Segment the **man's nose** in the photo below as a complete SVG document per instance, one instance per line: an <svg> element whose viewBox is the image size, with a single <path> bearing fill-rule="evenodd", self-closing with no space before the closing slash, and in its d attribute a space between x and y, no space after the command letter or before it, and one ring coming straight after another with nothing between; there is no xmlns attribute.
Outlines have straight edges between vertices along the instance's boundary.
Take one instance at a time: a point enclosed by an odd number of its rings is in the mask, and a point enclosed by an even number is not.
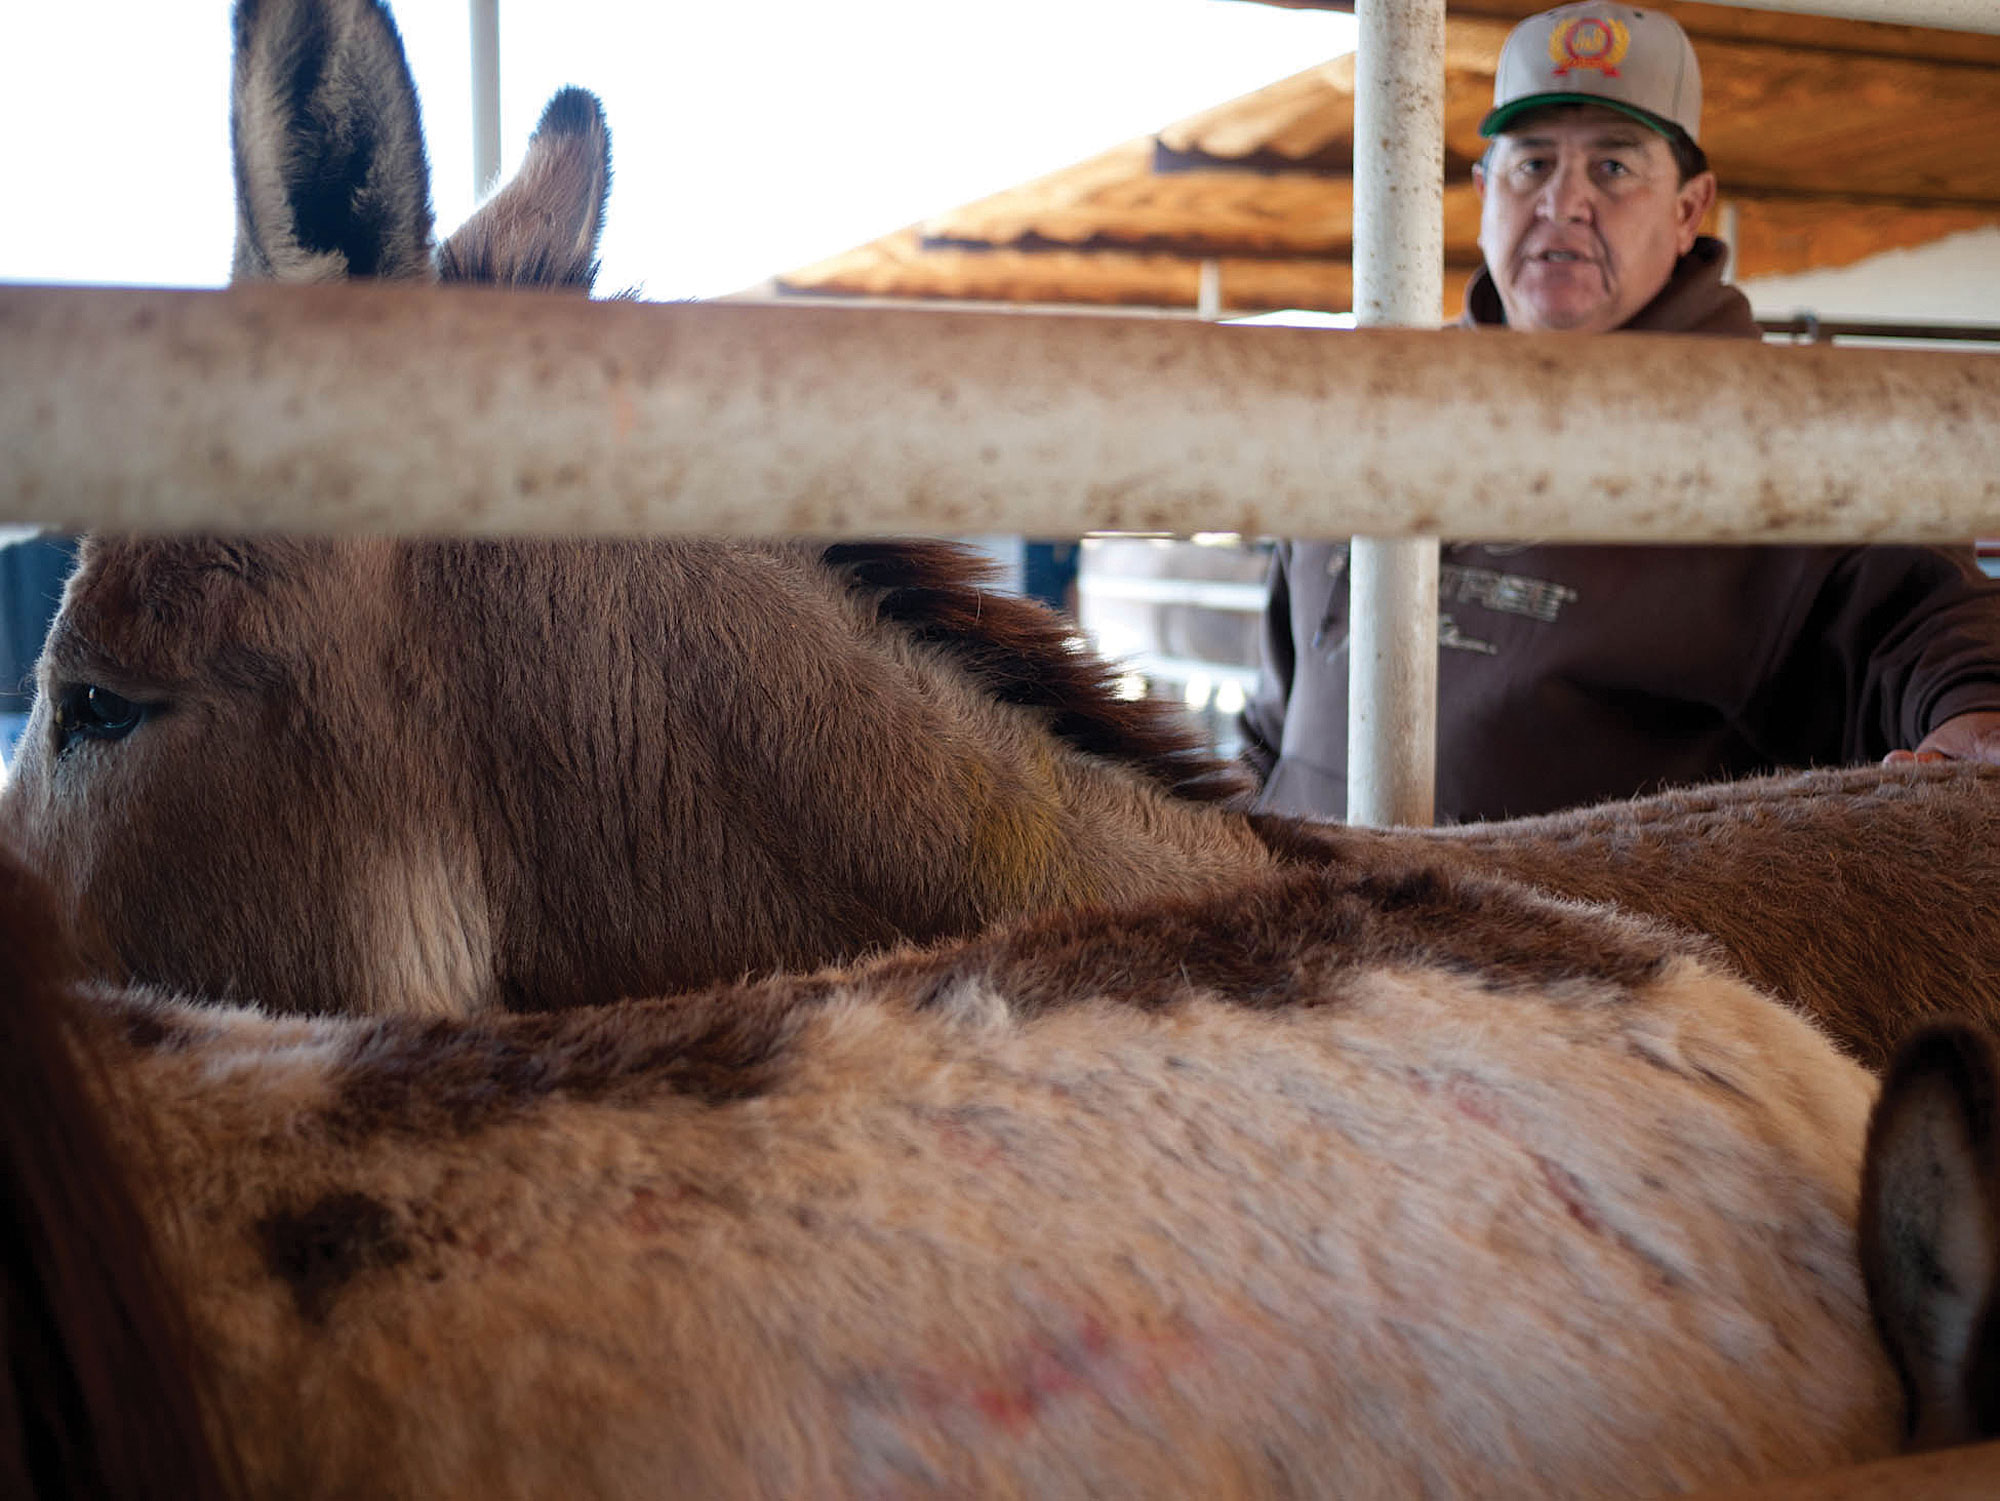
<svg viewBox="0 0 2000 1501"><path fill-rule="evenodd" d="M1537 209L1540 216L1557 223L1588 221L1594 212L1594 203L1587 167L1583 163L1564 161L1558 164L1545 183L1537 201Z"/></svg>

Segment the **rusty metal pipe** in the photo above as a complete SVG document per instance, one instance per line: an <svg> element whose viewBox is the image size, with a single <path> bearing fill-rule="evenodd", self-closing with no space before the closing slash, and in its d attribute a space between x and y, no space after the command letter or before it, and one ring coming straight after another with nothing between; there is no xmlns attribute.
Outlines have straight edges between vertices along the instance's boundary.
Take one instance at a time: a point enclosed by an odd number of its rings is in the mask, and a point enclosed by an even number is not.
<svg viewBox="0 0 2000 1501"><path fill-rule="evenodd" d="M361 285L304 288L249 286L214 292L0 286L0 519L81 528L732 534L1226 529L1289 536L1445 535L1472 540L1929 540L2000 534L2000 359L1977 353L1762 346L1747 341L1218 326L1194 322L699 304L593 304L556 295Z"/></svg>

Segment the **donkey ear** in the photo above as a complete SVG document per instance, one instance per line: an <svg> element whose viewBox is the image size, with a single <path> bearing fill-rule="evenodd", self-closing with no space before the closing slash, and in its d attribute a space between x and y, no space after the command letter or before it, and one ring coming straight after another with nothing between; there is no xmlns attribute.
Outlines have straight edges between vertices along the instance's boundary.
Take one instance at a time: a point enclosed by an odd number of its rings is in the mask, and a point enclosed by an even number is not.
<svg viewBox="0 0 2000 1501"><path fill-rule="evenodd" d="M232 132L238 200L234 278L316 283L348 277L429 277L432 217L417 98L398 33L385 8L374 0L238 0L234 15L235 61L232 97Z"/></svg>
<svg viewBox="0 0 2000 1501"><path fill-rule="evenodd" d="M544 110L519 173L442 245L438 268L443 280L589 290L597 272L596 254L610 177L609 134L599 100L587 91L572 87L559 91Z"/></svg>
<svg viewBox="0 0 2000 1501"><path fill-rule="evenodd" d="M1925 1448L2000 1436L2000 1325L1993 1304L2000 1281L2000 1118L2000 1057L1986 1034L1967 1024L1928 1028L1905 1043L1887 1077L1870 1125L1862 1193L1860 1236L1863 1269L1877 1326L1906 1388L1912 1442Z"/></svg>

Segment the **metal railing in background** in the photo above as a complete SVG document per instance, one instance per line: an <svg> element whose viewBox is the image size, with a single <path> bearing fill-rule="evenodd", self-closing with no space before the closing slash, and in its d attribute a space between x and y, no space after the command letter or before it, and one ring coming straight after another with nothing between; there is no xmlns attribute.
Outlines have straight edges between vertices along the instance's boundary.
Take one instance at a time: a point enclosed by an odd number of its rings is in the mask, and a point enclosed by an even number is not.
<svg viewBox="0 0 2000 1501"><path fill-rule="evenodd" d="M1801 311L1788 318L1762 317L1756 320L1767 341L1784 341L1797 344L1813 344L1838 342L1905 347L1945 346L1950 347L1984 346L2000 351L2000 325L1875 319L1823 318L1810 311Z"/></svg>
<svg viewBox="0 0 2000 1501"><path fill-rule="evenodd" d="M471 129L475 203L483 198L495 188L500 170L500 44L498 0L470 0Z"/></svg>
<svg viewBox="0 0 2000 1501"><path fill-rule="evenodd" d="M1880 23L1898 24L1949 30L2000 33L2000 5L1991 0L1712 0L1712 3L1739 8L1801 13Z"/></svg>

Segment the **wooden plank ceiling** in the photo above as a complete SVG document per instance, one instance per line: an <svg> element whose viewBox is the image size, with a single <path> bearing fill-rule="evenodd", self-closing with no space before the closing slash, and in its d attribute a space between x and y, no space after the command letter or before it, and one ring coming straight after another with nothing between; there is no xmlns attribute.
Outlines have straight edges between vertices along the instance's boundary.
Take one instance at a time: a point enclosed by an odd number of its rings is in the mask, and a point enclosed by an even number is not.
<svg viewBox="0 0 2000 1501"><path fill-rule="evenodd" d="M1223 306L1244 312L1290 307L1344 310L1350 305L1354 58L1347 55L1082 162L775 279L779 293L986 301L1194 307L1203 261L1218 264ZM2000 221L2000 38L1687 3L1665 4L1694 38L1705 73L1704 144L1737 217L1739 279L1839 266ZM1469 178L1500 47L1514 20L1545 7L1543 0L1465 0L1451 5L1447 25L1446 312L1456 315L1466 277L1477 265L1478 200ZM1308 8L1351 9L1332 0L1268 0Z"/></svg>

